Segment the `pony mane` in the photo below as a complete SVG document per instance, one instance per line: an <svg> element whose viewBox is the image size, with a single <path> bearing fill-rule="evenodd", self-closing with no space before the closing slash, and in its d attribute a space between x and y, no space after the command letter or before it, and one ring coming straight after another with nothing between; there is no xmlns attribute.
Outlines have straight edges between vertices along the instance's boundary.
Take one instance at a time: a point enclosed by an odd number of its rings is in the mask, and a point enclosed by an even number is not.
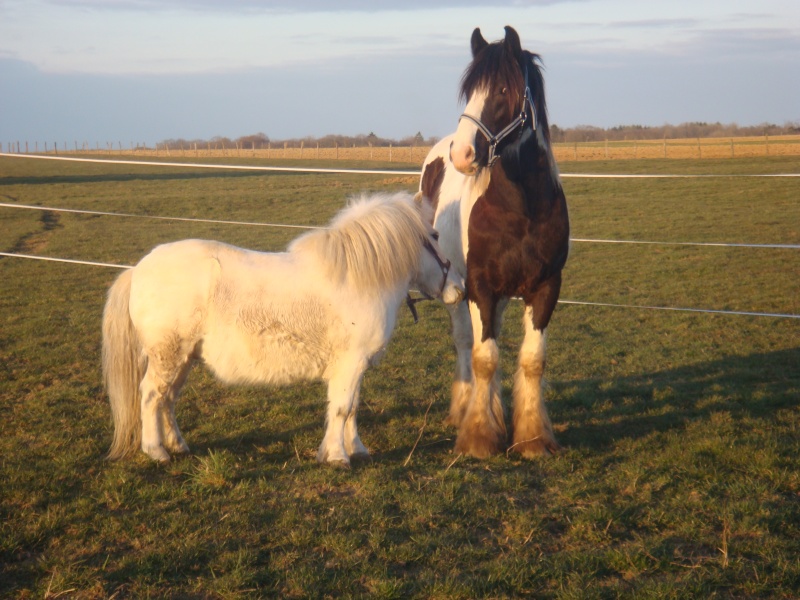
<svg viewBox="0 0 800 600"><path fill-rule="evenodd" d="M298 238L289 245L288 251L314 254L327 270L327 275L331 280L341 283L347 282L363 290L380 290L393 286L413 274L419 265L421 247L428 234L429 230L419 207L415 205L413 195L404 192L393 194L363 194L350 200L346 208L334 218L327 229L310 232Z"/></svg>

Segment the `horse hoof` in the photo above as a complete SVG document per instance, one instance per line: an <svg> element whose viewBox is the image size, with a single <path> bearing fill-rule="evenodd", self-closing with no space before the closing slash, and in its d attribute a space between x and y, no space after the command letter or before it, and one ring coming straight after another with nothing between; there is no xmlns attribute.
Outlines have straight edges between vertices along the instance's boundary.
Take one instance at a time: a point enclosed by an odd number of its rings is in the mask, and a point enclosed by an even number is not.
<svg viewBox="0 0 800 600"><path fill-rule="evenodd" d="M349 460L340 459L336 460L328 460L325 464L330 467L336 469L349 470L351 465Z"/></svg>
<svg viewBox="0 0 800 600"><path fill-rule="evenodd" d="M458 417L453 415L454 414L449 414L444 420L443 422L445 426L450 426L455 428L459 427L461 421Z"/></svg>
<svg viewBox="0 0 800 600"><path fill-rule="evenodd" d="M513 443L508 451L520 454L523 458L530 459L534 459L538 457L554 455L561 450L561 446L552 438L537 438L533 439L528 439Z"/></svg>
<svg viewBox="0 0 800 600"><path fill-rule="evenodd" d="M498 454L502 451L502 445L499 436L486 432L478 433L474 432L469 435L461 433L457 438L454 452L479 459L486 459Z"/></svg>

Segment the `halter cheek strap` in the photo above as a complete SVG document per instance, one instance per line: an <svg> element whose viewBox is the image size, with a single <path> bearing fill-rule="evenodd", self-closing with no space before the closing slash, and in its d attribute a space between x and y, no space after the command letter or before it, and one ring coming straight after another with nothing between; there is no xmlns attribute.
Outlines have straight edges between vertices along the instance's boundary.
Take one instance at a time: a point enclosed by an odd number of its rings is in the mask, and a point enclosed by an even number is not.
<svg viewBox="0 0 800 600"><path fill-rule="evenodd" d="M492 134L488 127L477 118L464 112L461 116L461 119L465 118L475 124L480 132L486 139L489 146L488 165L490 169L499 157L497 153L497 146L517 128L524 128L527 121L527 116L528 108L530 108L531 118L531 125L534 131L536 128L536 116L535 109L529 85L527 85L527 64L524 71L524 78L526 85L520 114L504 128L496 134Z"/></svg>
<svg viewBox="0 0 800 600"><path fill-rule="evenodd" d="M438 298L442 296L447 283L447 279L449 275L449 271L451 267L451 263L449 259L443 259L440 255L429 241L426 239L423 245L426 250L430 252L439 265L442 270L443 278L438 294ZM418 323L418 315L415 304L424 300L431 300L434 298L422 291L423 297L419 298L413 298L407 292L406 303L414 319L415 324Z"/></svg>

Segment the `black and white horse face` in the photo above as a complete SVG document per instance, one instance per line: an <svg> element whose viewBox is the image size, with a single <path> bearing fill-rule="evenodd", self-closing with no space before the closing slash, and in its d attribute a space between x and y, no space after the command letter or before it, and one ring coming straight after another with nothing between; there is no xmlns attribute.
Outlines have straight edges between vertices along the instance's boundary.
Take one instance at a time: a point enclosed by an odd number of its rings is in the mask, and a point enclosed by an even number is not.
<svg viewBox="0 0 800 600"><path fill-rule="evenodd" d="M526 84L520 64L522 60L522 51L518 34L511 28L507 26L505 40L488 45L477 28L473 33L471 42L473 58L463 77L461 94L466 100L466 106L451 144L450 157L456 169L467 175L473 175L481 168L492 162L498 147L511 132L503 133L525 109L525 97Z"/></svg>

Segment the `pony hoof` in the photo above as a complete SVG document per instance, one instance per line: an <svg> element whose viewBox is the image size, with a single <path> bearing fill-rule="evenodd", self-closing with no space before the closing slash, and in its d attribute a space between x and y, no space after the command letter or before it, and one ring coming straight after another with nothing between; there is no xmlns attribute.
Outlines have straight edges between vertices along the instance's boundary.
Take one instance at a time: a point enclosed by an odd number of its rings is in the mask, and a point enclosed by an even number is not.
<svg viewBox="0 0 800 600"><path fill-rule="evenodd" d="M149 457L158 462L164 464L170 462L170 456L168 452L161 446L157 446L153 447L143 447L142 449Z"/></svg>
<svg viewBox="0 0 800 600"><path fill-rule="evenodd" d="M328 465L337 468L342 468L346 469L350 467L350 460L346 455L338 455L339 453L336 453L338 456L331 456L329 452L320 448L317 455L317 461L319 464Z"/></svg>
<svg viewBox="0 0 800 600"><path fill-rule="evenodd" d="M186 455L190 454L190 449L185 442L172 447L170 447L169 450L173 455Z"/></svg>

